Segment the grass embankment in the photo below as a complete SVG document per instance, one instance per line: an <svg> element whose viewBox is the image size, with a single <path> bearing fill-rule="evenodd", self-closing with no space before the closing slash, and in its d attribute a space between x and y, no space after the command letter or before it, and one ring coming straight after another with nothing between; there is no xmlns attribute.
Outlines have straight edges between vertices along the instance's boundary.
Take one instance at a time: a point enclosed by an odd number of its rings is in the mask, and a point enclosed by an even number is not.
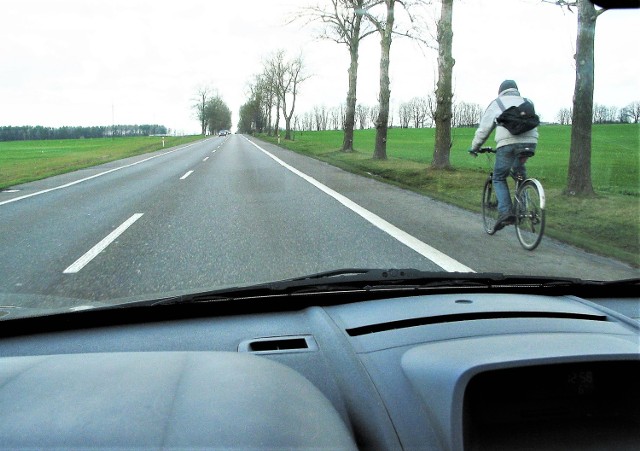
<svg viewBox="0 0 640 451"><path fill-rule="evenodd" d="M635 266L640 266L640 209L639 148L640 126L636 124L594 125L592 143L592 180L597 196L586 198L563 195L567 177L571 129L567 126L540 126L540 140L536 156L527 163L528 175L538 178L544 185L547 198L547 235L596 253L616 258ZM467 154L475 129L454 129L450 163L455 168L450 171L437 171L430 168L434 143L434 129L394 129L389 130L387 153L388 161L372 160L375 136L375 130L360 130L355 133L354 142L357 150L351 153L339 152L343 136L341 131L297 132L294 141L281 141L282 146L327 162L352 172L380 179L479 213L482 186L494 159L481 155L476 160ZM273 142L272 138L259 136ZM487 145L495 145L491 139Z"/></svg>
<svg viewBox="0 0 640 451"><path fill-rule="evenodd" d="M100 164L162 149L162 137L135 137L57 140L21 141L0 142L0 189ZM197 135L180 137L165 137L165 148L180 145L203 138Z"/></svg>

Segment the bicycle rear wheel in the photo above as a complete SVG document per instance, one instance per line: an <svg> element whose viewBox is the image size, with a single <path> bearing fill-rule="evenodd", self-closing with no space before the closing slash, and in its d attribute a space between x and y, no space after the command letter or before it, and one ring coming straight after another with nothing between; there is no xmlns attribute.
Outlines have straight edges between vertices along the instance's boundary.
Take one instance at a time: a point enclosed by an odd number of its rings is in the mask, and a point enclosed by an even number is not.
<svg viewBox="0 0 640 451"><path fill-rule="evenodd" d="M489 235L493 235L495 232L494 227L499 216L497 198L493 186L491 176L486 181L484 186L482 198L482 207L483 223L484 229Z"/></svg>
<svg viewBox="0 0 640 451"><path fill-rule="evenodd" d="M516 221L516 230L517 236L522 246L528 250L534 250L539 244L544 234L545 222L545 211L543 207L544 192L540 192L537 185L533 182L528 180L521 185L516 194L516 203L515 207Z"/></svg>

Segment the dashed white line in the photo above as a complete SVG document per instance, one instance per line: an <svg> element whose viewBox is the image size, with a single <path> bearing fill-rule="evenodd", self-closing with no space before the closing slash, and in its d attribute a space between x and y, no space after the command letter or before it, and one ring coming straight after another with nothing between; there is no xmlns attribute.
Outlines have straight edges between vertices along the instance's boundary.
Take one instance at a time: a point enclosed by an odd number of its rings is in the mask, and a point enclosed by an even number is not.
<svg viewBox="0 0 640 451"><path fill-rule="evenodd" d="M210 158L208 157L206 157L201 161L205 162Z"/></svg>
<svg viewBox="0 0 640 451"><path fill-rule="evenodd" d="M79 272L83 268L115 240L134 223L144 214L140 213L136 213L107 236L71 265L62 272L66 274L71 274Z"/></svg>
<svg viewBox="0 0 640 451"><path fill-rule="evenodd" d="M189 171L183 175L180 179L181 180L183 180L190 176L194 171L192 170L190 171Z"/></svg>
<svg viewBox="0 0 640 451"><path fill-rule="evenodd" d="M440 251L432 247L373 213L339 193L326 186L313 178L291 166L247 138L245 138L250 143L282 166L297 175L336 200L372 224L413 250L436 264L446 271L455 272L475 272L475 271Z"/></svg>

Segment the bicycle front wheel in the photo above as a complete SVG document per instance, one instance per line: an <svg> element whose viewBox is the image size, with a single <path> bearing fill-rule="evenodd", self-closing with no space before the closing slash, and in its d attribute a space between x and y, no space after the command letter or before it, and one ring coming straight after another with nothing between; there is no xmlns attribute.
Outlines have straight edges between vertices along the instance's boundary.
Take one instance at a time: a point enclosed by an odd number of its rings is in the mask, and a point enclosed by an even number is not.
<svg viewBox="0 0 640 451"><path fill-rule="evenodd" d="M490 176L486 181L484 186L482 198L482 205L483 225L485 230L489 235L493 235L495 232L494 227L499 216L498 207L498 202Z"/></svg>
<svg viewBox="0 0 640 451"><path fill-rule="evenodd" d="M537 184L528 180L521 185L516 194L516 203L515 207L516 221L516 230L517 236L522 246L528 250L534 250L539 244L543 236L545 225L545 211L543 206L544 192L540 192Z"/></svg>

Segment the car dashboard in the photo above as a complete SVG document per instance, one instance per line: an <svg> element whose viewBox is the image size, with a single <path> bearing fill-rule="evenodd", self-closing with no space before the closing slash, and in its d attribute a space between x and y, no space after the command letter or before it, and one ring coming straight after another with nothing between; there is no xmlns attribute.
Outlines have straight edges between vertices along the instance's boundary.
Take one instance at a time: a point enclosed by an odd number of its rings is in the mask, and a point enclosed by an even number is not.
<svg viewBox="0 0 640 451"><path fill-rule="evenodd" d="M638 449L640 442L640 332L638 320L579 297L512 293L443 293L352 301L347 293L329 301L317 295L297 306L292 302L274 307L267 299L237 307L225 302L76 312L39 318L17 319L0 323L0 449L390 449L440 450L521 449ZM638 299L612 299L638 309Z"/></svg>

